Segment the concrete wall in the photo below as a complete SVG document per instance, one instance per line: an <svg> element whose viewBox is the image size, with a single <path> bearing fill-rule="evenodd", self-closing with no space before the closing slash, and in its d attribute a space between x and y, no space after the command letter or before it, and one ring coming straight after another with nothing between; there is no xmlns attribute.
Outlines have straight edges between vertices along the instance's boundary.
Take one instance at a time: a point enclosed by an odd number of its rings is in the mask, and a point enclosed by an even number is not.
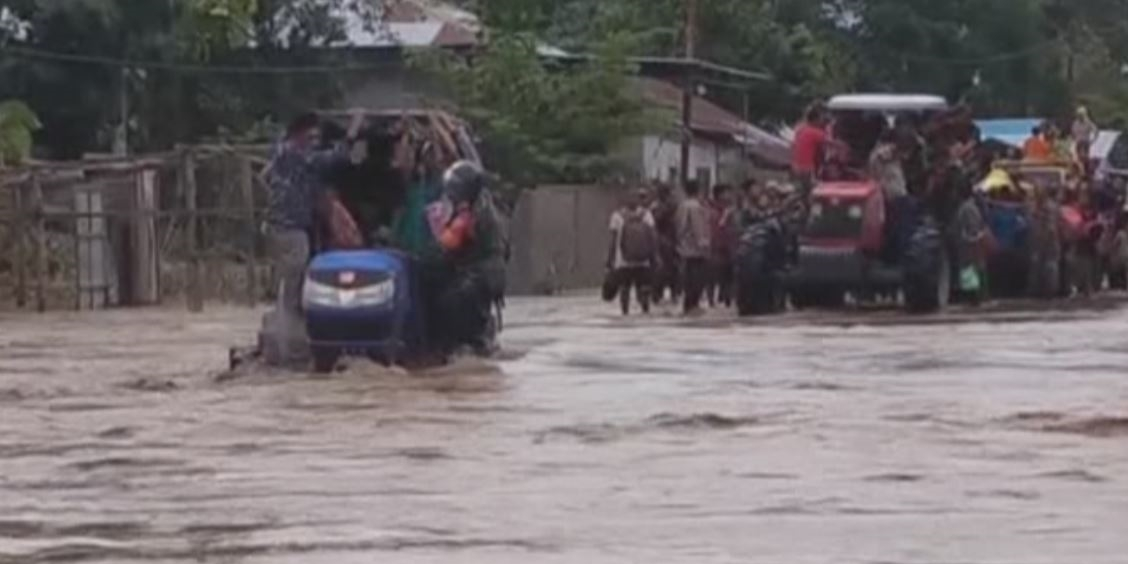
<svg viewBox="0 0 1128 564"><path fill-rule="evenodd" d="M707 139L696 138L690 148L690 179L698 180L698 170L707 168L710 186L719 182L734 183L741 181L740 174L744 159L739 148L731 145L722 145ZM643 137L641 161L645 179L677 183L680 166L681 152L680 140L667 136L652 135Z"/></svg>
<svg viewBox="0 0 1128 564"><path fill-rule="evenodd" d="M568 290L598 287L602 281L609 239L608 220L622 197L616 190L594 186L543 186L522 194L514 211L511 224L512 257L509 267L509 292L515 295L544 294Z"/></svg>

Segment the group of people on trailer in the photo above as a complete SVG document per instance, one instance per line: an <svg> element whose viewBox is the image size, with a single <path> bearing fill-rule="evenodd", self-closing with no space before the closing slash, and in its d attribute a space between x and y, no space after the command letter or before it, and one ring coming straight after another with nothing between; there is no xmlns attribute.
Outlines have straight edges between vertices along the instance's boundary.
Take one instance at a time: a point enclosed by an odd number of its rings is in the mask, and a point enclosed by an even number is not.
<svg viewBox="0 0 1128 564"><path fill-rule="evenodd" d="M1070 127L1062 129L1050 121L1036 127L1020 149L1007 156L1012 160L998 162L979 185L979 193L989 217L1000 223L992 231L996 238L1024 237L1029 250L1027 294L1036 297L1059 297L1077 294L1086 296L1106 288L1116 290L1128 289L1128 220L1124 179L1111 176L1098 182L1088 153L1099 131L1083 106ZM1019 211L1008 222L1006 209ZM1005 242L995 245L1002 248L1013 247Z"/></svg>
<svg viewBox="0 0 1128 564"><path fill-rule="evenodd" d="M790 183L773 180L762 182L751 178L739 186L716 184L704 194L696 180L687 181L682 198L677 199L670 185L660 182L628 192L610 218L610 233L603 293L605 301L618 301L623 315L629 315L635 300L643 313L649 313L653 304L667 300L679 304L685 315L699 315L704 306L729 308L734 304L734 264L737 242L744 229L770 215L789 212L795 214L797 200L794 187Z"/></svg>
<svg viewBox="0 0 1128 564"><path fill-rule="evenodd" d="M967 106L959 106L924 123L903 118L887 129L878 121L865 135L878 138L868 156L869 175L882 187L892 210L904 197L918 198L945 229L954 264L954 296L976 304L989 297L1064 297L1076 294L1088 295L1105 287L1123 289L1128 256L1128 236L1125 231L1125 186L1113 178L1095 185L1088 153L1099 131L1083 106L1067 128L1048 122L1036 129L1021 151L984 142ZM843 163L859 163L863 155L842 156L840 151L867 146L866 141L839 140L829 133L822 144L831 155L823 179L842 175ZM818 125L821 113L817 108L807 121ZM1010 204L1009 213L1000 213L999 203Z"/></svg>
<svg viewBox="0 0 1128 564"><path fill-rule="evenodd" d="M1062 129L1050 121L1036 128L1022 149L1003 149L984 142L965 105L930 121L919 130L906 120L881 133L869 159L870 175L883 187L888 201L894 202L908 194L923 198L930 211L945 227L955 261L955 296L976 304L989 297L1061 297L1090 294L1105 287L1125 289L1125 270L1128 265L1128 237L1124 212L1125 192L1123 183L1111 178L1098 185L1094 181L1088 153L1099 131L1085 108L1078 108L1072 124Z"/></svg>
<svg viewBox="0 0 1128 564"><path fill-rule="evenodd" d="M322 137L329 125L313 112L295 117L275 147L263 175L270 190L265 230L276 273L279 313L299 320L303 312L302 289L311 256L322 251L390 246L411 255L417 292L422 298L421 320L411 325L421 333L409 338L425 340L436 352L448 353L466 345L480 351L491 347L492 309L503 298L505 250L497 211L486 185L486 176L477 163L444 156L449 162L437 162L429 144L412 144L405 133L388 128L374 133L363 113L354 116L343 139L331 141ZM347 178L362 176L361 197L345 195ZM377 138L391 149L380 154L369 145ZM366 170L363 165L374 155L383 161ZM390 196L400 185L408 188L401 196ZM382 208L358 213L363 204ZM371 170L388 170L390 174L367 174ZM378 218L368 225L357 217Z"/></svg>

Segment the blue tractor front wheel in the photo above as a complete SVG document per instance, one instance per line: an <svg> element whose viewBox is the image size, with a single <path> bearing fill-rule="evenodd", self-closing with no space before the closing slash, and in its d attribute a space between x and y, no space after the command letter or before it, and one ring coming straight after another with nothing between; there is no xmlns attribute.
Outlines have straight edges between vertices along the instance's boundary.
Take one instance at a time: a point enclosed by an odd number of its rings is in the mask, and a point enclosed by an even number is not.
<svg viewBox="0 0 1128 564"><path fill-rule="evenodd" d="M315 347L311 350L315 373L322 374L332 373L336 368L341 356L341 350L333 347Z"/></svg>

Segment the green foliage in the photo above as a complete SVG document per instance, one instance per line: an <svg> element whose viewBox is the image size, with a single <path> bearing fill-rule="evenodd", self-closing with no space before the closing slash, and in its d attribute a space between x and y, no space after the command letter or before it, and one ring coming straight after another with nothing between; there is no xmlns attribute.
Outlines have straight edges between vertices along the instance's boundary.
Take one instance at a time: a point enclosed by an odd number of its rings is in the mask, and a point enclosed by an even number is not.
<svg viewBox="0 0 1128 564"><path fill-rule="evenodd" d="M216 49L223 50L243 45L253 37L253 23L258 7L258 0L187 0L182 12L176 20L182 40L193 55L200 59L207 60Z"/></svg>
<svg viewBox="0 0 1128 564"><path fill-rule="evenodd" d="M459 111L471 120L483 138L486 155L493 170L517 185L529 185L541 182L585 182L605 177L615 172L620 165L613 155L621 142L642 132L652 123L644 106L632 87L623 38L613 37L599 45L593 61L574 68L550 69L538 58L536 37L526 33L496 32L489 45L470 63L462 59L432 54L418 57L414 64L439 78L459 106Z"/></svg>
<svg viewBox="0 0 1128 564"><path fill-rule="evenodd" d="M232 74L213 75L165 68L132 69L127 72L112 64L83 64L38 58L0 57L0 98L24 99L33 104L45 125L37 140L52 158L76 158L86 152L109 150L114 130L122 120L117 102L124 87L131 101L130 144L134 150L157 150L215 134L222 128L239 131L269 114L282 115L300 107L314 107L336 99L338 80L322 75L249 76ZM20 38L0 28L0 44L6 41L42 51L127 60L158 61L172 65L217 64L254 65L274 53L278 44L294 48L291 61L295 65L318 63L303 48L342 38L344 29L335 14L353 4L368 6L356 0L8 0L5 4L13 17L25 23L30 31ZM246 49L252 42L262 48L264 55Z"/></svg>
<svg viewBox="0 0 1128 564"><path fill-rule="evenodd" d="M1075 103L1087 103L1100 123L1128 117L1128 0L699 0L698 57L729 66L770 73L774 80L754 88L751 110L755 119L790 122L811 98L849 90L929 91L972 102L979 115L1067 115ZM620 73L629 74L626 55L681 56L685 0L448 0L481 14L490 43L471 65L446 60L439 73L482 131L500 169L519 171L518 180L590 177L607 170L616 144L648 122ZM124 84L133 102L131 140L135 150L157 149L226 131L244 131L270 113L279 117L300 108L334 105L339 99L342 78L328 75L210 75L154 69L124 73L117 67L0 56L0 99L26 99L45 125L35 140L53 157L67 158L109 148L112 128L122 121L115 103ZM0 27L0 41L57 53L164 62L257 64L284 51L294 65L341 63L348 55L326 60L316 48L346 37L338 14L347 8L375 14L385 0L4 0L8 18ZM592 63L564 70L544 68L536 58L537 41L579 53L601 53ZM710 87L710 95L734 109L743 109L740 93L723 86Z"/></svg>
<svg viewBox="0 0 1128 564"><path fill-rule="evenodd" d="M986 115L1054 115L1068 111L1072 102L1089 100L1105 121L1124 111L1125 78L1122 69L1128 61L1128 0L699 0L698 52L701 57L733 67L770 72L775 80L756 89L753 112L764 119L793 118L811 98L849 90L927 91L974 102L977 112ZM683 0L562 0L554 3L542 32L549 41L566 49L585 51L613 30L641 38L633 54L667 56L682 54Z"/></svg>
<svg viewBox="0 0 1128 564"><path fill-rule="evenodd" d="M30 157L33 144L33 133L41 127L40 123L34 112L23 102L14 100L0 101L0 167L19 165Z"/></svg>

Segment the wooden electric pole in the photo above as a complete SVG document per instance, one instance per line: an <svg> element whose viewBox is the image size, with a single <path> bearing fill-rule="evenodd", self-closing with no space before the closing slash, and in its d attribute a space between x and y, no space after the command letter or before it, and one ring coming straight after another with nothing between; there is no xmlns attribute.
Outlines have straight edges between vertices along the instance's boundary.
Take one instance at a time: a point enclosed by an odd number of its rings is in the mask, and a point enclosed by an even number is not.
<svg viewBox="0 0 1128 564"><path fill-rule="evenodd" d="M690 176L689 171L692 140L693 136L692 127L694 90L696 86L696 62L695 55L696 51L697 15L697 0L685 0L685 62L683 66L683 82L682 117L681 127L682 131L680 163L680 182L683 189L687 186Z"/></svg>

